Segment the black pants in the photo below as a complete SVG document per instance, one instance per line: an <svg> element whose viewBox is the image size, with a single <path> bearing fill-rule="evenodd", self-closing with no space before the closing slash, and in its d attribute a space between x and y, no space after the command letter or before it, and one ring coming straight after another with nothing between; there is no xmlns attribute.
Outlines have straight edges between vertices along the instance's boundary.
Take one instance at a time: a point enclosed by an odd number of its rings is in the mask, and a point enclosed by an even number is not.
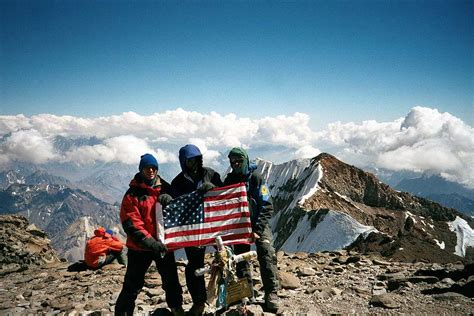
<svg viewBox="0 0 474 316"><path fill-rule="evenodd" d="M115 308L115 315L132 315L135 307L135 301L144 284L145 275L153 260L155 261L157 269L161 276L162 282L162 286L165 292L168 307L175 308L182 306L183 299L181 286L179 282L176 263L175 261L174 252L167 253L164 258L155 255L151 252L143 251L136 251L128 249L128 264L121 293L119 294Z"/></svg>
<svg viewBox="0 0 474 316"><path fill-rule="evenodd" d="M196 269L204 267L205 247L186 247L185 250L188 261L188 263L185 269L185 273L187 286L192 298L193 304L205 303L207 299L206 289L204 276L196 277L194 273Z"/></svg>
<svg viewBox="0 0 474 316"><path fill-rule="evenodd" d="M277 260L273 244L273 237L270 228L267 226L261 234L259 239L255 242L258 259L260 267L260 272L265 294L268 294L277 291L279 288L279 283L277 267ZM241 262L237 263L237 274L240 279L244 277L248 279L250 284L252 284L252 279L249 264L246 260ZM246 244L238 244L233 246L235 254L239 254L250 251L251 247Z"/></svg>

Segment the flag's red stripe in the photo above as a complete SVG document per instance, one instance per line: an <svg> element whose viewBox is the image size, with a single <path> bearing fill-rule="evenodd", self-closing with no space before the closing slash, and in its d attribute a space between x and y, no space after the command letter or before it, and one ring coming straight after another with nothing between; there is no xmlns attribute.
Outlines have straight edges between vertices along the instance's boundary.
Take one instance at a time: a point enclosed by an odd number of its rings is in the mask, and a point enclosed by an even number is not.
<svg viewBox="0 0 474 316"><path fill-rule="evenodd" d="M185 230L169 233L168 234L165 230L165 239L177 237L181 236L198 235L203 234L223 231L227 230L251 227L251 223L249 222L245 222L243 223L237 223L220 226L205 228L190 230Z"/></svg>
<svg viewBox="0 0 474 316"><path fill-rule="evenodd" d="M225 194L223 194L215 196L207 196L204 198L204 202L214 201L223 200L241 197L246 197L247 195L245 191L240 191L242 192L237 192Z"/></svg>
<svg viewBox="0 0 474 316"><path fill-rule="evenodd" d="M205 212L209 212L226 210L234 208L247 207L248 207L248 202L246 201L241 201L239 202L230 204L226 204L213 206L205 206L204 209Z"/></svg>
<svg viewBox="0 0 474 316"><path fill-rule="evenodd" d="M237 213L233 213L226 215L215 216L209 217L206 216L204 222L207 223L219 221L222 221L234 218L242 218L246 217L248 218L250 217L250 213L248 212L239 212Z"/></svg>
<svg viewBox="0 0 474 316"><path fill-rule="evenodd" d="M242 182L238 183L225 186L219 187L214 188L209 191L222 191L229 190L234 188L238 188L242 186L245 186L245 182Z"/></svg>
<svg viewBox="0 0 474 316"><path fill-rule="evenodd" d="M215 245L215 237L210 238L192 241L174 242L165 244L169 250L173 250L185 247L198 246L202 246ZM241 234L236 234L225 236L221 236L225 244L242 243L250 244L252 235L251 233L243 233ZM239 239L247 239L247 242L241 241L236 240ZM235 240L235 242L231 241Z"/></svg>

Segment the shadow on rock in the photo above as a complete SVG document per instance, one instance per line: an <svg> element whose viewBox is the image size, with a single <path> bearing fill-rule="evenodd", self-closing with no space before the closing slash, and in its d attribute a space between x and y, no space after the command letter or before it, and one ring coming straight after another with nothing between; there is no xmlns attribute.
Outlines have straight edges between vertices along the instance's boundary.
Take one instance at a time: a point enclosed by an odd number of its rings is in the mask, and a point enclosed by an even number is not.
<svg viewBox="0 0 474 316"><path fill-rule="evenodd" d="M434 276L440 279L449 278L455 281L459 282L448 287L435 287L430 289L426 289L420 292L424 294L433 294L454 293L458 293L470 298L474 297L474 264L467 264L463 269L458 269L450 271L445 269L433 270L419 270L414 274L425 276Z"/></svg>

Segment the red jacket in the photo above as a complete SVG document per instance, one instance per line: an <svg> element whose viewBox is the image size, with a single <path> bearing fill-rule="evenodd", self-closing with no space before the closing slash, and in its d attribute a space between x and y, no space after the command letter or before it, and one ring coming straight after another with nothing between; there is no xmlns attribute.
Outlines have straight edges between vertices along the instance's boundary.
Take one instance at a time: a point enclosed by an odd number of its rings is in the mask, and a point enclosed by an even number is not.
<svg viewBox="0 0 474 316"><path fill-rule="evenodd" d="M137 173L130 183L130 187L123 198L121 206L120 217L124 230L127 234L127 240L126 244L129 249L145 251L150 251L142 243L143 239L152 237L156 239L157 235L156 210L156 205L161 192L166 193L171 195L171 186L165 181L158 177L154 185L150 186L144 183L139 173Z"/></svg>
<svg viewBox="0 0 474 316"><path fill-rule="evenodd" d="M119 252L123 250L123 245L121 241L109 234L105 232L105 228L101 227L94 231L94 236L90 239L87 242L84 255L86 264L91 268L98 268L100 263L104 261L107 254L111 251ZM103 256L102 260L98 260L102 258Z"/></svg>

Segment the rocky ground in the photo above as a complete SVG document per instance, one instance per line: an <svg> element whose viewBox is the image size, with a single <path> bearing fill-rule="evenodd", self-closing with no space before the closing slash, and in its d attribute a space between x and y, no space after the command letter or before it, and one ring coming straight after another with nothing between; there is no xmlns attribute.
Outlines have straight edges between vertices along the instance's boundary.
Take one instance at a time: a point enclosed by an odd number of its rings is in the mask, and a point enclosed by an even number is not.
<svg viewBox="0 0 474 316"><path fill-rule="evenodd" d="M471 267L460 264L438 264L387 262L372 256L340 251L310 254L303 253L291 254L279 253L279 270L283 289L278 293L283 304L278 314L287 315L346 314L352 313L363 314L472 314L474 310L474 278ZM0 315L23 314L108 314L113 312L115 301L121 288L125 270L122 266L113 264L96 271L67 272L68 263L52 263L39 266L30 266L27 270L13 272L3 267L0 271ZM147 276L145 286L138 298L136 311L145 313L166 314L166 305L159 275L152 266ZM185 308L189 308L192 302L185 286L184 272L185 261L179 261L180 278L185 292ZM262 300L260 291L256 301L248 306L248 314L260 315L264 312L258 303ZM238 312L237 307L231 307L225 314L234 314ZM261 287L260 281L257 276L255 280L257 290ZM433 294L422 294L430 290Z"/></svg>
<svg viewBox="0 0 474 316"><path fill-rule="evenodd" d="M408 263L387 261L378 254L361 254L355 251L342 250L335 252L301 253L294 254L278 252L278 266L282 289L278 292L282 303L278 315L357 314L455 314L465 315L474 313L474 265L460 263ZM0 216L0 315L29 314L67 315L86 314L113 314L116 299L121 289L125 271L123 266L116 264L106 266L99 270L70 271L72 264L58 259L44 232L29 224L22 216ZM168 315L160 277L153 265L147 274L144 288L138 297L136 311L143 314ZM258 294L255 300L248 305L246 311L248 315L263 315L261 284L256 260L253 264L254 284ZM179 260L178 264L180 278L184 293L185 309L190 309L191 299L186 289L184 274L186 261ZM244 310L232 305L224 314L235 315ZM207 261L212 261L212 254L208 254Z"/></svg>

